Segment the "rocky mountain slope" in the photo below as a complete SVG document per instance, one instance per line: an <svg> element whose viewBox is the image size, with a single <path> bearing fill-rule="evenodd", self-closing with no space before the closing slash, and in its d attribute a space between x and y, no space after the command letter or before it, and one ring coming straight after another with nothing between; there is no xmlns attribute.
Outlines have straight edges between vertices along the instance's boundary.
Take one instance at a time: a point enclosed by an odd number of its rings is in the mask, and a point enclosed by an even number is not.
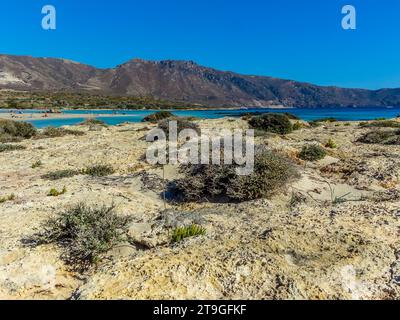
<svg viewBox="0 0 400 320"><path fill-rule="evenodd" d="M139 59L135 59L111 69L101 69L63 59L45 58L36 58L24 56L0 55L0 89L8 89L34 91L63 90L75 92L86 91L106 94L136 96L212 106L251 106L255 107L277 105L302 107L387 106L400 106L400 89L384 89L375 91L359 89L347 89L335 87L324 87L311 84L268 77L243 75L232 72L219 71L211 68L204 67L190 61L147 61Z"/></svg>

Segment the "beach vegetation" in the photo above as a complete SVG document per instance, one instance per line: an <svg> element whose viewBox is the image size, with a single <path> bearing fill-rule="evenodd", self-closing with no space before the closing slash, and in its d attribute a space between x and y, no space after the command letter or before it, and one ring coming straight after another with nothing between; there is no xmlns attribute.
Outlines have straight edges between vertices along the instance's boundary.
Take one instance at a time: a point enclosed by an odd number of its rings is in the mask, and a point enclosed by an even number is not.
<svg viewBox="0 0 400 320"><path fill-rule="evenodd" d="M293 127L287 115L283 114L268 113L262 115L253 117L249 120L249 124L252 128L272 133L281 134L287 134L293 132Z"/></svg>
<svg viewBox="0 0 400 320"><path fill-rule="evenodd" d="M204 235L206 234L206 229L203 227L195 224L191 224L190 226L179 227L174 229L172 232L172 242L175 243L179 242L189 237L194 237Z"/></svg>
<svg viewBox="0 0 400 320"><path fill-rule="evenodd" d="M324 148L316 144L308 144L304 146L303 147L299 154L299 158L306 161L315 161L323 159L327 154Z"/></svg>

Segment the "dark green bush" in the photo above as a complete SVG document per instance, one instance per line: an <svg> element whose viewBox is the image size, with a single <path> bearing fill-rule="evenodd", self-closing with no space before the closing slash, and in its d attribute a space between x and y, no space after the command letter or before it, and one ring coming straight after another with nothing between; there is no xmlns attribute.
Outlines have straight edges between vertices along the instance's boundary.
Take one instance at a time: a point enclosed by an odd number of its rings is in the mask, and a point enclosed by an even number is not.
<svg viewBox="0 0 400 320"><path fill-rule="evenodd" d="M0 136L18 137L21 138L28 139L36 135L37 131L35 127L31 124L26 122L22 122L10 120L0 120Z"/></svg>
<svg viewBox="0 0 400 320"><path fill-rule="evenodd" d="M236 172L237 165L203 165L205 164L183 166L181 169L185 177L176 181L174 185L174 192L178 200L185 201L213 201L238 202L268 197L272 195L292 180L297 177L297 170L294 164L286 158L274 152L265 150L256 152L255 159L254 172L246 176L239 176Z"/></svg>
<svg viewBox="0 0 400 320"><path fill-rule="evenodd" d="M4 144L0 144L0 153L3 152L14 151L18 150L22 150L26 149L26 147L19 145Z"/></svg>
<svg viewBox="0 0 400 320"><path fill-rule="evenodd" d="M121 217L116 214L114 205L98 207L91 207L81 203L59 214L54 218L46 221L42 227L44 229L27 241L31 244L37 245L54 243L60 246L63 250L62 258L68 263L80 269L86 269L99 260L101 256L125 238L130 217Z"/></svg>
<svg viewBox="0 0 400 320"><path fill-rule="evenodd" d="M146 122L148 122L157 123L158 121L173 117L175 116L170 112L168 111L160 111L155 113L154 113L147 116L141 121Z"/></svg>
<svg viewBox="0 0 400 320"><path fill-rule="evenodd" d="M190 121L186 118L183 118L178 117L174 118L166 119L160 121L158 124L158 128L162 129L168 138L169 134L169 125L170 121L176 121L177 123L177 132L178 134L182 131L186 129L191 129L195 131L199 134L200 130L199 126L195 123Z"/></svg>
<svg viewBox="0 0 400 320"><path fill-rule="evenodd" d="M106 127L107 125L103 120L92 118L88 118L79 124L79 125L84 126L102 126Z"/></svg>
<svg viewBox="0 0 400 320"><path fill-rule="evenodd" d="M369 144L373 144L394 145L400 145L400 130L392 131L387 131L375 130L366 133L360 137L357 141L362 143Z"/></svg>
<svg viewBox="0 0 400 320"><path fill-rule="evenodd" d="M112 166L108 165L101 164L97 164L88 167L82 170L82 173L88 175L97 177L101 177L110 175L114 173L115 172Z"/></svg>
<svg viewBox="0 0 400 320"><path fill-rule="evenodd" d="M59 170L52 172L50 172L42 176L43 179L50 180L57 180L67 178L69 178L77 175L81 173L80 172L76 170L67 169L65 170Z"/></svg>
<svg viewBox="0 0 400 320"><path fill-rule="evenodd" d="M255 129L263 130L267 132L275 133L280 134L287 134L292 132L293 130L292 124L287 116L283 114L275 114L270 113L259 116L252 117L249 121L250 126Z"/></svg>
<svg viewBox="0 0 400 320"><path fill-rule="evenodd" d="M327 154L325 150L325 149L318 145L314 144L309 144L311 145L306 145L304 146L299 154L299 158L303 160L310 161L315 161L323 159L326 155Z"/></svg>

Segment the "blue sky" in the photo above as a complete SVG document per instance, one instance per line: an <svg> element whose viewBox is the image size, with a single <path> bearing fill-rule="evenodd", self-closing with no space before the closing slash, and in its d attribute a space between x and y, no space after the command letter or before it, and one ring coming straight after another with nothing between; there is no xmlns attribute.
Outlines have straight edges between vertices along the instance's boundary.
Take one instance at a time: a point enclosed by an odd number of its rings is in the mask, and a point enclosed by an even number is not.
<svg viewBox="0 0 400 320"><path fill-rule="evenodd" d="M0 53L66 58L101 67L113 67L135 57L155 60L170 59L193 60L200 64L223 70L229 70L247 74L267 75L326 85L369 88L400 87L400 0L282 0L278 1L256 0L237 1L233 0L112 0L2 0L0 6ZM41 28L41 7L47 4L53 4L57 10L57 31L46 31ZM346 4L353 4L357 10L357 30L342 30L341 25L341 7Z"/></svg>

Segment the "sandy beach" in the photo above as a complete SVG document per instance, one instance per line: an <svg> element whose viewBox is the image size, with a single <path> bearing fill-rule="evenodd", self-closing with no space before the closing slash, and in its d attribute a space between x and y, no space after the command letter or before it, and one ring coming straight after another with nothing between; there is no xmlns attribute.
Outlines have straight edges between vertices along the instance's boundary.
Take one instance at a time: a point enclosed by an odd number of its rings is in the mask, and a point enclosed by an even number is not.
<svg viewBox="0 0 400 320"><path fill-rule="evenodd" d="M0 175L0 196L15 195L14 199L0 204L0 299L289 299L383 299L400 297L400 229L399 146L369 145L356 142L358 137L369 130L352 123L325 123L316 128L303 128L285 136L274 135L258 137L256 142L293 158L302 174L299 179L271 198L235 203L200 203L166 204L172 219L180 219L179 213L186 212L185 219L200 221L208 233L173 245L168 244L168 231L162 221L165 207L161 195L164 184L162 167L149 165L142 159L148 144L143 138L150 125L141 123L90 129L82 126L70 128L82 131L85 135L42 139L31 139L20 142L27 149L0 153L1 170ZM130 233L145 245L142 249L128 244L111 249L95 269L81 274L70 269L61 258L61 249L56 245L26 246L22 240L39 231L43 222L68 207L82 201L94 204L116 204L118 215L133 217ZM115 168L115 173L105 177L76 176L55 181L43 180L43 174L62 169L79 169L95 163L105 163ZM332 137L338 145L324 159L313 163L300 160L296 155L305 143L325 143ZM240 119L198 120L200 128L248 128L247 122ZM168 183L179 176L177 166L167 166L164 177ZM49 188L67 191L58 197L48 197ZM293 204L293 195L303 200ZM344 202L332 200L344 196ZM42 165L33 168L39 160Z"/></svg>

